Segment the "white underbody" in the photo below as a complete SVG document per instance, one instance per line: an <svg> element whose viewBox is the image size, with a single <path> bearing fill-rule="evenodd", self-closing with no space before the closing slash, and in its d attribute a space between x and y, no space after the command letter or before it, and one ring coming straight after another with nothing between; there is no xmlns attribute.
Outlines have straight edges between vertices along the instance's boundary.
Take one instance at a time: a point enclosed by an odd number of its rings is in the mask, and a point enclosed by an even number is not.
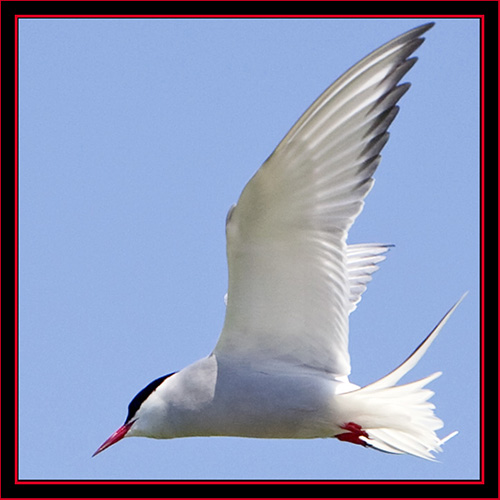
<svg viewBox="0 0 500 500"><path fill-rule="evenodd" d="M287 369L286 365L270 367L248 365L248 361L223 359L213 354L208 357L198 361L169 378L148 400L145 415L138 414L138 420L131 430L130 436L149 436L159 438L168 438L194 436L233 436L263 438L307 438L332 437L341 432L340 425L347 424L336 403L336 394L358 388L354 384L336 379L333 375L298 366Z"/></svg>

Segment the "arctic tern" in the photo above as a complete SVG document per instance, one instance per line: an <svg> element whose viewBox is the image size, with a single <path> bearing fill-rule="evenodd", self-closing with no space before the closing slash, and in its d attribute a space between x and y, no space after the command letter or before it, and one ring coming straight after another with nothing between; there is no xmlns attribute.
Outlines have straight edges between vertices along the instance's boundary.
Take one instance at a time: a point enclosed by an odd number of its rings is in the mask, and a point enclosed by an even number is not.
<svg viewBox="0 0 500 500"><path fill-rule="evenodd" d="M401 365L379 380L361 388L349 381L348 320L389 247L383 244L346 244L349 229L363 208L365 198L373 184L373 175L380 162L380 153L389 138L387 130L399 110L397 103L410 86L400 81L418 59L410 57L423 41L422 35L433 26L431 22L402 34L365 57L334 82L300 118L244 188L237 203L230 208L226 221L227 255L229 274L225 321L213 353L181 370L154 380L131 400L125 423L98 448L94 456L125 437L140 436L163 439L193 436L228 436L301 439L330 437L386 452L412 455L432 460L442 444L457 433L440 438L436 433L443 425L429 400L433 393L424 387L440 375L440 371L417 381L397 386L398 380L417 364L462 299L448 311L435 328Z"/></svg>

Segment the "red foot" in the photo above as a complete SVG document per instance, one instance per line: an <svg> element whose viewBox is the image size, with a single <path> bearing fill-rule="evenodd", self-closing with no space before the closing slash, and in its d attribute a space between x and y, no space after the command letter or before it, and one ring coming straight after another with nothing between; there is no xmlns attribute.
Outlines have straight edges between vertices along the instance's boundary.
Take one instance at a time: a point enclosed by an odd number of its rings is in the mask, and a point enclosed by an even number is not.
<svg viewBox="0 0 500 500"><path fill-rule="evenodd" d="M335 435L340 441L345 441L364 446L367 446L367 444L364 440L360 439L360 435L361 436L368 438L368 434L361 427L361 426L352 422L350 422L340 427L350 432Z"/></svg>

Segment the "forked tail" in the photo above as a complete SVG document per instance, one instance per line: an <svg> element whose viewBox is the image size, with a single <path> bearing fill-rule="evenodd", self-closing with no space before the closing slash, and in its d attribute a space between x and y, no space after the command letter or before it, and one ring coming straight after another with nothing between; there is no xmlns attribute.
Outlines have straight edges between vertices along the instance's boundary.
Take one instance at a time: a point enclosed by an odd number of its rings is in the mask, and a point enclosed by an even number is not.
<svg viewBox="0 0 500 500"><path fill-rule="evenodd" d="M336 436L340 439L366 445L389 453L409 454L428 459L434 459L433 452L441 451L441 445L458 433L454 432L443 438L439 438L435 431L443 427L443 423L434 413L434 405L428 401L434 392L424 387L430 382L440 376L440 371L420 380L402 385L395 384L418 363L454 311L467 294L464 294L460 299L446 314L432 331L413 353L397 368L384 377L373 383L364 387L338 396L338 402L344 415L356 415L357 418L347 419L343 427L349 432Z"/></svg>

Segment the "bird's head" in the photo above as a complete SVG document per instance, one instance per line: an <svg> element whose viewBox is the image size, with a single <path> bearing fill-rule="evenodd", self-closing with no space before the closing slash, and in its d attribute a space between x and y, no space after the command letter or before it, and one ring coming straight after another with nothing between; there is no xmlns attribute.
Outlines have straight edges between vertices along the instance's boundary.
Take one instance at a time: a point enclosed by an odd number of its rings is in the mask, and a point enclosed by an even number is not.
<svg viewBox="0 0 500 500"><path fill-rule="evenodd" d="M107 439L96 451L92 456L95 456L125 437L132 435L141 435L141 432L134 433L134 427L141 417L140 412L141 408L146 401L167 378L175 374L175 372L154 380L139 392L132 400L128 406L128 413L124 424Z"/></svg>

